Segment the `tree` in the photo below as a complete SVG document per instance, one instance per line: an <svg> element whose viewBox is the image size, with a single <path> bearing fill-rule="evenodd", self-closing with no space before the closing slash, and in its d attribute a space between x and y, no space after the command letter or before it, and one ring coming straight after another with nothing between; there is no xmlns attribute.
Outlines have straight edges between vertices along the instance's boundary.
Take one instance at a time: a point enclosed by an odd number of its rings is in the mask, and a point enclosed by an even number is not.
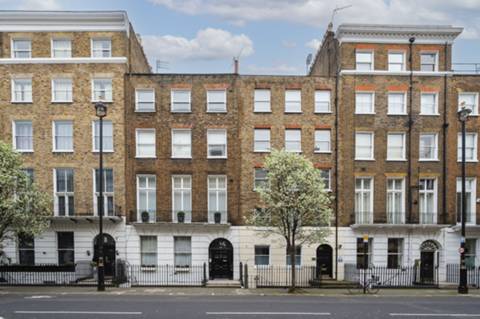
<svg viewBox="0 0 480 319"><path fill-rule="evenodd" d="M12 239L19 235L33 236L42 232L49 224L49 217L51 213L50 207L51 199L44 193L39 191L35 185L22 169L22 161L20 155L12 150L10 146L0 140L0 257L3 252L3 243L8 239Z"/></svg>
<svg viewBox="0 0 480 319"><path fill-rule="evenodd" d="M290 292L294 291L296 287L295 279L296 275L295 259L296 247L303 244L322 242L326 237L331 214L331 197L324 187L319 170L315 168L311 162L303 156L298 154L284 151L273 150L266 158L264 167L268 172L266 185L260 188L259 192L265 208L253 216L253 224L261 227L267 233L275 233L285 238L291 266L291 283Z"/></svg>

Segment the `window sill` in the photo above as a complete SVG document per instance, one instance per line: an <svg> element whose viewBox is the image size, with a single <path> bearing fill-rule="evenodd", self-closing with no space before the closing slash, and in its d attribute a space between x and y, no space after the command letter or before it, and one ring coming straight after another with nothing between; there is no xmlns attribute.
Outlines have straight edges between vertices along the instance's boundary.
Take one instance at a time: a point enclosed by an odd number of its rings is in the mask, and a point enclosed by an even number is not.
<svg viewBox="0 0 480 319"><path fill-rule="evenodd" d="M12 104L33 104L33 101L11 101Z"/></svg>
<svg viewBox="0 0 480 319"><path fill-rule="evenodd" d="M210 114L214 114L218 113L222 114L226 114L228 113L227 110L217 111L212 111L214 110L210 111L212 110L207 110L206 113Z"/></svg>
<svg viewBox="0 0 480 319"><path fill-rule="evenodd" d="M71 104L74 102L72 101L51 101L52 104Z"/></svg>
<svg viewBox="0 0 480 319"><path fill-rule="evenodd" d="M113 102L113 100L91 100L91 103L101 103L112 104Z"/></svg>
<svg viewBox="0 0 480 319"><path fill-rule="evenodd" d="M147 110L135 109L135 113L156 113L156 110L155 109L151 110Z"/></svg>
<svg viewBox="0 0 480 319"><path fill-rule="evenodd" d="M387 113L387 116L406 116L409 114L405 113Z"/></svg>
<svg viewBox="0 0 480 319"><path fill-rule="evenodd" d="M363 113L356 112L353 114L358 115L374 115L377 113L373 112Z"/></svg>
<svg viewBox="0 0 480 319"><path fill-rule="evenodd" d="M156 159L156 156L137 156L139 155L135 156L136 159Z"/></svg>
<svg viewBox="0 0 480 319"><path fill-rule="evenodd" d="M191 114L192 112L191 110L185 111L177 111L171 110L171 113L174 114Z"/></svg>
<svg viewBox="0 0 480 319"><path fill-rule="evenodd" d="M404 158L405 159L388 159L387 157L386 161L393 162L405 162L408 161Z"/></svg>
<svg viewBox="0 0 480 319"><path fill-rule="evenodd" d="M303 112L301 111L285 111L284 114L303 114Z"/></svg>
<svg viewBox="0 0 480 319"><path fill-rule="evenodd" d="M102 153L114 153L114 150L102 150ZM100 153L100 151L98 150L92 150L92 153Z"/></svg>
<svg viewBox="0 0 480 319"><path fill-rule="evenodd" d="M419 113L420 116L440 116L440 113L430 114Z"/></svg>
<svg viewBox="0 0 480 319"><path fill-rule="evenodd" d="M334 112L330 111L314 111L314 114L331 114Z"/></svg>
<svg viewBox="0 0 480 319"><path fill-rule="evenodd" d="M54 150L51 152L56 153L72 153L75 151L73 150Z"/></svg>
<svg viewBox="0 0 480 319"><path fill-rule="evenodd" d="M191 155L190 157L173 157L172 155L171 159L174 160L190 160L192 159Z"/></svg>
<svg viewBox="0 0 480 319"><path fill-rule="evenodd" d="M257 153L269 153L272 151L270 150L255 150L252 152Z"/></svg>
<svg viewBox="0 0 480 319"><path fill-rule="evenodd" d="M420 159L417 161L422 162L439 162L439 159Z"/></svg>
<svg viewBox="0 0 480 319"><path fill-rule="evenodd" d="M271 110L265 111L255 111L254 109L254 113L261 114L268 114L273 112Z"/></svg>
<svg viewBox="0 0 480 319"><path fill-rule="evenodd" d="M156 272L156 266L141 266L141 271L144 272Z"/></svg>
<svg viewBox="0 0 480 319"><path fill-rule="evenodd" d="M475 160L467 160L464 162L469 163L478 163L478 159L473 159ZM461 165L462 161L462 160L457 159L457 163L460 163Z"/></svg>
<svg viewBox="0 0 480 319"><path fill-rule="evenodd" d="M375 159L373 158L355 158L355 161L375 161Z"/></svg>
<svg viewBox="0 0 480 319"><path fill-rule="evenodd" d="M225 157L212 157L208 156L207 159L227 159L226 155Z"/></svg>
<svg viewBox="0 0 480 319"><path fill-rule="evenodd" d="M332 154L332 151L330 150L328 151L314 151L315 154Z"/></svg>
<svg viewBox="0 0 480 319"><path fill-rule="evenodd" d="M34 152L33 148L32 150L22 150L14 149L16 152L21 153L32 153Z"/></svg>

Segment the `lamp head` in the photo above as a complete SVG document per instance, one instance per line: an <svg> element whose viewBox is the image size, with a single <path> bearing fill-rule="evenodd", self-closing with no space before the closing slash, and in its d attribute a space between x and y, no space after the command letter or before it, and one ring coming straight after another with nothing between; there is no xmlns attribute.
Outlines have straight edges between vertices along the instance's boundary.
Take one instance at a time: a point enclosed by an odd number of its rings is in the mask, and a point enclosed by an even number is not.
<svg viewBox="0 0 480 319"><path fill-rule="evenodd" d="M96 102L98 103L95 103L95 108L97 117L102 118L106 116L107 114L107 107L104 103L100 102Z"/></svg>
<svg viewBox="0 0 480 319"><path fill-rule="evenodd" d="M463 122L467 119L469 115L472 111L470 108L466 108L465 105L466 104L465 101L462 101L460 105L461 107L458 113L459 120Z"/></svg>

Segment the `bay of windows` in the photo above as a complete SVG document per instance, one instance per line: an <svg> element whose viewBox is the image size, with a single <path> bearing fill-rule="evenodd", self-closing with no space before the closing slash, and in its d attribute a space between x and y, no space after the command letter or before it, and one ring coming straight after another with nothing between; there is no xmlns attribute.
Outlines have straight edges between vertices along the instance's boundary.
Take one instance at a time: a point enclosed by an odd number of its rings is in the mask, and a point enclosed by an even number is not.
<svg viewBox="0 0 480 319"><path fill-rule="evenodd" d="M436 224L437 206L437 190L436 179L432 178L425 178L419 180L419 204L420 224Z"/></svg>
<svg viewBox="0 0 480 319"><path fill-rule="evenodd" d="M54 205L55 216L74 216L75 212L74 197L74 170L69 168L58 168L54 170L55 183L54 186L55 198Z"/></svg>
<svg viewBox="0 0 480 319"><path fill-rule="evenodd" d="M73 121L53 121L54 146L53 151L56 152L73 152L74 148L73 143Z"/></svg>
<svg viewBox="0 0 480 319"><path fill-rule="evenodd" d="M254 112L271 112L271 104L270 106L271 93L269 89L256 89L254 92Z"/></svg>
<svg viewBox="0 0 480 319"><path fill-rule="evenodd" d="M113 152L114 147L113 142L113 125L112 121L108 120L103 120L103 134L102 147L104 152ZM93 151L98 152L100 148L100 121L96 120L93 123Z"/></svg>
<svg viewBox="0 0 480 319"><path fill-rule="evenodd" d="M104 216L115 216L114 205L114 184L113 169L107 168L103 170L103 203L104 207L103 210ZM98 215L100 208L100 173L99 169L95 169L94 184L94 188L95 192L94 197L94 202L95 214Z"/></svg>
<svg viewBox="0 0 480 319"><path fill-rule="evenodd" d="M25 121L13 121L13 148L20 152L33 152L33 134L32 121Z"/></svg>
<svg viewBox="0 0 480 319"><path fill-rule="evenodd" d="M191 129L172 129L172 158L191 158Z"/></svg>

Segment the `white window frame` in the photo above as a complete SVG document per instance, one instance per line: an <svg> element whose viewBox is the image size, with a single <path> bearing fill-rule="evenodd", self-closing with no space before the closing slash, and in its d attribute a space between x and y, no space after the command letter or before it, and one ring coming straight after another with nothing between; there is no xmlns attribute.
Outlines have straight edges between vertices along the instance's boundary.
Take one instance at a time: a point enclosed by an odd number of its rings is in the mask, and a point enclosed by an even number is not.
<svg viewBox="0 0 480 319"><path fill-rule="evenodd" d="M405 91L389 91L388 94L387 98L387 102L388 106L387 115L407 115L407 95ZM392 112L391 110L390 99L389 100L390 95L401 95L399 94L403 95L403 112L399 113Z"/></svg>
<svg viewBox="0 0 480 319"><path fill-rule="evenodd" d="M473 111L468 115L471 116L478 116L479 114L479 93L477 92L460 92L462 93L458 93L458 111L460 111L461 107L461 102L463 101L462 96L465 95L473 95L474 97L474 103L472 107L470 109ZM466 105L467 108L470 108L468 107L470 106Z"/></svg>
<svg viewBox="0 0 480 319"><path fill-rule="evenodd" d="M302 113L302 93L301 89L287 89L284 94L285 100L285 105L284 112L287 113ZM299 99L300 100L295 100L287 99L287 98L290 94L297 95L298 93ZM287 103L294 103L295 107L295 108L292 109L287 107L289 104Z"/></svg>
<svg viewBox="0 0 480 319"><path fill-rule="evenodd" d="M254 92L254 102L253 100L254 113L270 113L271 111L271 90L269 89L255 89ZM260 91L263 92L268 92L268 100L257 100L257 92L260 93ZM257 102L260 103L268 103L268 109L261 109L257 108Z"/></svg>
<svg viewBox="0 0 480 319"><path fill-rule="evenodd" d="M51 41L51 57L54 58L72 58L72 40L68 38L52 38ZM55 53L57 51L55 48L55 42L57 42L58 41L64 41L69 43L69 45L67 49L60 51L66 52L68 53L66 57L56 56Z"/></svg>
<svg viewBox="0 0 480 319"><path fill-rule="evenodd" d="M18 59L31 59L32 57L32 42L30 38L12 38L11 41L11 58ZM29 43L29 50L27 51L19 51L21 52L28 52L30 56L26 57L17 57L15 56L17 51L15 48L15 42L17 42L18 41L24 41Z"/></svg>
<svg viewBox="0 0 480 319"><path fill-rule="evenodd" d="M303 249L302 245L295 245L295 267L301 267L302 265L302 255ZM291 257L288 251L286 249L286 266L288 267L292 267L290 259ZM301 251L300 252L300 254L297 254L297 250ZM297 257L299 262L297 264Z"/></svg>
<svg viewBox="0 0 480 319"><path fill-rule="evenodd" d="M178 212L185 212L185 218L184 223L191 223L192 198L193 195L192 190L192 175L172 175L171 179L172 191L171 195L172 201L172 221L176 223L178 222L177 215ZM181 207L175 207L175 195L176 191L180 193L181 201ZM175 185L175 179L180 179L180 187L176 188ZM189 195L189 200L188 204L185 200L186 195ZM186 187L185 185L188 180L190 187ZM186 209L189 205L190 209Z"/></svg>
<svg viewBox="0 0 480 319"><path fill-rule="evenodd" d="M388 133L387 134L387 161L405 161L406 159L406 133L404 132L390 132ZM390 139L390 137L396 135L400 135L402 138L402 143L401 147L402 151L402 155L401 158L395 158L391 157L391 153L389 157L389 153L391 147L392 147Z"/></svg>
<svg viewBox="0 0 480 319"><path fill-rule="evenodd" d="M99 37L94 37L96 38L91 38L90 44L91 46L91 57L94 58L110 58L113 56L112 53L112 40L111 38ZM96 42L97 41L105 41L109 42L109 49L107 52L109 53L108 56L103 56L103 52L106 52L103 50L101 50L102 54L100 56L96 56L95 53L97 50L94 49L94 42Z"/></svg>
<svg viewBox="0 0 480 319"><path fill-rule="evenodd" d="M156 183L157 183L156 179L156 175L152 174L136 174L136 202L137 218L137 222L141 221L141 215L142 211L140 211L140 192L144 190L147 194L146 199L147 201L145 206L148 208L150 206L149 203L153 200L154 205L155 211L149 213L151 217L156 217L156 209L157 205L156 204L157 190ZM146 188L140 188L140 178L146 178ZM149 191L153 191L154 197L152 200L149 195ZM153 185L155 187L151 187L150 179L152 179ZM150 222L156 222L154 220Z"/></svg>
<svg viewBox="0 0 480 319"><path fill-rule="evenodd" d="M315 109L314 113L332 113L331 106L331 91L329 90L315 90L314 102L315 104ZM318 99L319 96L317 95L324 94L327 92L328 92L328 101L323 101ZM328 103L327 108L327 110L321 110L320 106L318 105L322 103Z"/></svg>
<svg viewBox="0 0 480 319"><path fill-rule="evenodd" d="M180 271L184 270L185 271L189 269L192 265L191 266L192 260L192 240L191 236L174 236L174 266L176 270ZM189 244L189 248L188 252L187 250L181 251L183 250L178 249L177 241L183 240L187 240L188 239ZM181 265L177 264L177 255L182 256L188 256L189 263L187 264L183 264Z"/></svg>
<svg viewBox="0 0 480 319"><path fill-rule="evenodd" d="M478 160L478 133L474 132L466 132L466 141L467 143L467 140L468 136L473 136L473 158L469 159L467 155L468 155L466 150L466 162L477 162ZM461 133L457 133L457 162L461 162L462 160L462 155L461 151L462 147L462 135ZM466 145L465 146L467 149L468 144L466 143Z"/></svg>
<svg viewBox="0 0 480 319"><path fill-rule="evenodd" d="M271 150L271 129L269 128L255 128L254 131L254 152L258 152L263 153L272 151ZM262 140L257 134L259 134L263 132L268 132L268 139L266 139ZM259 143L268 143L268 147L266 148L262 148L257 145L257 141Z"/></svg>
<svg viewBox="0 0 480 319"><path fill-rule="evenodd" d="M423 196L426 196L426 194L433 194L433 202L434 211L432 212L427 212L425 213L432 214L433 214L433 223L431 224L436 224L437 222L438 208L438 183L437 178L434 178L427 177L423 178L419 178L419 188L418 192L419 192L418 206L419 220L420 224L428 224L424 222L422 222L422 207L420 198ZM432 190L422 190L420 186L420 180L433 180L433 185L434 189ZM426 204L426 199L425 202Z"/></svg>
<svg viewBox="0 0 480 319"><path fill-rule="evenodd" d="M191 89L171 89L170 91L171 113L191 113L192 111L192 105L191 107L192 102L191 95ZM182 110L178 110L174 108L174 106L176 103L187 104L184 102L175 102L175 92L188 92L188 98L189 96L188 103L188 109Z"/></svg>
<svg viewBox="0 0 480 319"><path fill-rule="evenodd" d="M74 169L66 167L59 168L53 168L53 179L54 201L54 216L64 216L66 217L71 216L75 216L75 173ZM67 189L62 192L57 191L57 171L63 169L67 170L71 169L73 173L72 175L73 181L72 183L73 187L73 191L69 192ZM65 196L65 215L59 215L59 203L58 196ZM70 214L69 207L70 207L69 202L71 196L73 196L74 204L73 212L74 213ZM68 182L66 175L65 178L65 187L67 188Z"/></svg>
<svg viewBox="0 0 480 319"><path fill-rule="evenodd" d="M437 116L441 114L439 114L438 105L438 92L421 92L420 99L420 112L419 114L423 116ZM434 106L435 108L434 113L425 113L423 109L422 97L425 95L433 95L434 97Z"/></svg>
<svg viewBox="0 0 480 319"><path fill-rule="evenodd" d="M439 64L439 55L438 51L420 51L420 71L423 72L438 72ZM432 71L423 71L421 70L422 64L421 58L423 54L434 54L435 56L435 61L434 70Z"/></svg>
<svg viewBox="0 0 480 319"><path fill-rule="evenodd" d="M375 114L375 92L373 91L355 91L355 114ZM364 112L359 110L359 107L357 99L359 94L367 94L371 95L371 98L372 102L370 107L370 111Z"/></svg>
<svg viewBox="0 0 480 319"><path fill-rule="evenodd" d="M209 223L214 223L214 212L221 212L221 223L224 224L228 222L228 180L226 175L207 175L207 188L208 192L207 197L208 213L208 219ZM211 209L219 207L219 195L221 192L225 192L225 207L226 211L220 211L217 209ZM215 203L211 203L210 199L210 195L211 191L215 193ZM223 179L225 187L220 189L219 185L219 179ZM210 181L211 177L215 179L215 185L211 185Z"/></svg>
<svg viewBox="0 0 480 319"><path fill-rule="evenodd" d="M135 139L136 158L156 158L156 133L155 129L151 128L137 128L136 131L136 141ZM139 153L139 149L138 145L139 140L138 138L139 132L153 132L155 144L154 142L154 154L152 155L143 155Z"/></svg>
<svg viewBox="0 0 480 319"><path fill-rule="evenodd" d="M226 113L227 111L227 91L224 89L216 89L218 90L210 89L212 90L207 90L206 95L207 93L207 113ZM222 92L223 94L223 99L222 103L218 102L213 102L211 101L210 92ZM211 108L211 105L223 105L223 108Z"/></svg>
<svg viewBox="0 0 480 319"><path fill-rule="evenodd" d="M331 129L315 129L314 134L314 153L331 153ZM319 140L317 135L320 135L320 133L325 133L328 132L328 140ZM327 149L322 149L318 148L317 150L317 143L328 143L328 145Z"/></svg>
<svg viewBox="0 0 480 319"><path fill-rule="evenodd" d="M470 215L471 216L467 216L466 223L468 224L475 225L476 223L476 217L477 195L477 191L476 189L477 181L476 177L466 177L466 193L469 192L471 193L470 199L470 203L467 202L467 204L470 208ZM457 177L456 182L456 199L458 200L458 194L461 194L462 189L461 186L461 182L462 178L461 177ZM461 212L456 211L458 212L456 213L461 216ZM456 206L457 207L458 207L458 203L457 201ZM469 221L468 217L472 220ZM470 185L470 190L469 187L469 183Z"/></svg>
<svg viewBox="0 0 480 319"><path fill-rule="evenodd" d="M19 77L17 78L13 78L11 81L11 102L14 103L32 103L33 101L33 82L31 77ZM17 80L19 82L25 81L23 82L29 82L30 86L29 96L28 93L27 95L28 91L22 90L21 92L25 99L21 100L17 100L16 97L16 84Z"/></svg>
<svg viewBox="0 0 480 319"><path fill-rule="evenodd" d="M114 151L114 126L112 121L110 120L103 120L104 129L103 132L104 136L103 145L103 152L108 153L113 153ZM108 123L112 126L112 148L110 149L106 148L105 145L105 124L109 124ZM101 122L98 120L93 120L92 123L92 152L99 152L99 144L97 148L96 146L96 137L95 133L96 123L97 123Z"/></svg>
<svg viewBox="0 0 480 319"><path fill-rule="evenodd" d="M375 57L374 50L364 49L356 49L355 54L355 70L360 71L373 71L375 68L374 63ZM357 54L359 53L369 53L371 58L370 63L370 68L367 70L365 70L358 68L359 62L358 63L358 58ZM361 62L361 64L366 64L366 62Z"/></svg>
<svg viewBox="0 0 480 319"><path fill-rule="evenodd" d="M139 238L140 264L142 269L147 269L151 267L156 267L158 264L158 237L155 235L140 235ZM155 239L155 249L150 251L142 249L143 247L142 242L142 238L149 239ZM142 258L145 253L145 255L147 254L151 256L155 256L155 263L150 265L144 264L143 262L143 258Z"/></svg>
<svg viewBox="0 0 480 319"><path fill-rule="evenodd" d="M227 140L228 140L227 130L225 129L208 129L207 132L207 158L210 159L226 159L228 156L228 144ZM214 146L212 145L225 145L225 154L220 156L214 156L210 155L210 146ZM211 144L210 142L210 138L211 140L210 134L219 133L223 131L224 139L224 144Z"/></svg>
<svg viewBox="0 0 480 319"><path fill-rule="evenodd" d="M113 102L113 79L111 78L92 78L91 81L91 101L94 102L104 102L108 103ZM110 83L110 90L107 89L103 91L104 93L104 99L97 99L96 97L95 82L98 81L109 81Z"/></svg>
<svg viewBox="0 0 480 319"><path fill-rule="evenodd" d="M302 130L300 129L294 128L296 129L285 129L284 135L285 151L289 152L298 153L302 153ZM288 139L287 140L288 135L287 132L298 132L300 137L298 140ZM297 143L299 144L299 148L295 149L287 149L287 142L290 142L288 141Z"/></svg>
<svg viewBox="0 0 480 319"><path fill-rule="evenodd" d="M330 168L323 168L321 169L320 170L320 176L321 180L324 180L324 178L322 178L321 173L326 171L327 173L328 171L328 185L323 185L325 186L324 190L328 191L332 191L332 169ZM327 186L329 187L326 187Z"/></svg>
<svg viewBox="0 0 480 319"><path fill-rule="evenodd" d="M387 177L386 182L386 205L387 221L391 224L404 224L405 222L405 178L401 177ZM390 206L395 207L395 194L400 193L401 197L400 200L401 212L392 211L388 211ZM389 181L394 181L393 184L401 183L401 189L399 190L395 188L391 189L389 187ZM393 222L390 222L389 214L402 214L400 217L400 221L395 221L396 217L394 216L391 217ZM394 201L393 205L389 205L389 195L391 194Z"/></svg>
<svg viewBox="0 0 480 319"><path fill-rule="evenodd" d="M52 144L53 148L52 152L63 153L70 153L74 152L74 142L75 136L74 131L75 129L73 120L55 120L53 121L52 122ZM71 135L72 143L72 148L70 149L60 149L57 147L56 138L56 124L61 122L66 123L71 123L72 129L72 137Z"/></svg>
<svg viewBox="0 0 480 319"><path fill-rule="evenodd" d="M391 237L387 238L387 268L390 269L397 269L402 268L403 264L404 246L405 246L404 242L404 238L398 237ZM389 251L389 247L388 245L390 240L396 240L398 244L397 248L397 252L391 252ZM390 256L397 256L397 267L388 267L388 261Z"/></svg>
<svg viewBox="0 0 480 319"><path fill-rule="evenodd" d="M366 131L356 131L355 134L355 160L370 161L371 161L375 160L374 156L375 150L375 134L374 132ZM370 156L365 158L357 156L357 147L359 147L359 145L357 145L358 135L367 135L367 134L371 136L371 149Z"/></svg>
<svg viewBox="0 0 480 319"><path fill-rule="evenodd" d="M403 50L390 50L392 51L388 51L388 59L387 64L388 62L388 71L393 72L398 72L405 71L406 69L406 52ZM399 70L393 70L391 69L391 65L398 65L398 63L394 63L390 61L391 54L392 55L400 55L402 56L402 60L401 69Z"/></svg>
<svg viewBox="0 0 480 319"><path fill-rule="evenodd" d="M73 82L71 78L66 77L60 78L61 77L57 78L53 78L51 81L51 102L54 103L72 103L73 101ZM63 99L56 99L56 82L58 81L62 81L69 82L70 86L66 91L67 95L67 99L61 100Z"/></svg>
<svg viewBox="0 0 480 319"><path fill-rule="evenodd" d="M135 89L135 112L145 112L143 113L155 112L156 108L155 107L155 99L156 101L155 90L152 88L145 88L139 89ZM140 101L139 98L139 92L148 92L153 93L153 99L150 101ZM153 107L149 108L141 108L140 106L142 103L147 104L147 103L151 103Z"/></svg>
<svg viewBox="0 0 480 319"><path fill-rule="evenodd" d="M104 180L103 185L104 189L102 193L104 198L103 202L104 206L103 216L115 216L115 195L114 197L115 189L115 181L114 170L111 168L103 168L103 178ZM98 200L99 192L96 191L96 173L97 169L93 169L93 202L94 216L98 216L99 212L98 211ZM111 169L112 173L112 191L107 191L107 180L106 171ZM113 210L112 215L108 215L108 197L112 197L113 206Z"/></svg>
<svg viewBox="0 0 480 319"><path fill-rule="evenodd" d="M438 133L428 132L423 132L419 134L419 161L438 161ZM420 157L421 153L421 148L420 150L421 145L420 142L422 135L433 135L434 137L434 158L424 158Z"/></svg>
<svg viewBox="0 0 480 319"><path fill-rule="evenodd" d="M192 130L190 129L172 129L171 132L171 158L174 159L191 159L192 157ZM186 144L175 144L174 141L174 137L176 133L188 133L189 137L189 142ZM184 156L176 155L175 148L177 146L186 146L188 145L189 147L189 154Z"/></svg>
<svg viewBox="0 0 480 319"><path fill-rule="evenodd" d="M34 141L33 122L30 120L13 120L12 123L12 146L15 151L22 153L29 153L34 151ZM31 127L32 134L31 139L32 148L30 149L18 149L16 140L17 136L16 127L17 129L17 123L26 123L29 122Z"/></svg>
<svg viewBox="0 0 480 319"><path fill-rule="evenodd" d="M261 266L259 267L265 267L270 266L271 262L271 250L270 245L254 245L254 263L255 267ZM268 261L267 264L257 264L257 256L262 257L268 257ZM268 255L264 255L258 254L256 252L257 247L260 248L268 248Z"/></svg>
<svg viewBox="0 0 480 319"><path fill-rule="evenodd" d="M355 196L354 200L355 218L355 223L358 223L357 218L360 213L363 220L366 217L365 214L368 214L366 223L364 220L360 221L361 224L372 224L374 216L374 178L371 176L356 176L354 180L354 185ZM369 202L370 210L364 210L365 203L363 194L367 194L365 193L369 193ZM357 194L361 194L362 201L361 202L361 207L356 207L356 198ZM370 189L365 188L365 184L364 180L370 180ZM362 180L360 188L357 188L357 181L358 179Z"/></svg>
<svg viewBox="0 0 480 319"><path fill-rule="evenodd" d="M257 182L262 183L268 183L268 171L263 167L255 167L253 173L253 190L256 191L260 188L257 184ZM256 172L261 170L264 171L265 171L266 175L265 179L257 179L257 177Z"/></svg>

